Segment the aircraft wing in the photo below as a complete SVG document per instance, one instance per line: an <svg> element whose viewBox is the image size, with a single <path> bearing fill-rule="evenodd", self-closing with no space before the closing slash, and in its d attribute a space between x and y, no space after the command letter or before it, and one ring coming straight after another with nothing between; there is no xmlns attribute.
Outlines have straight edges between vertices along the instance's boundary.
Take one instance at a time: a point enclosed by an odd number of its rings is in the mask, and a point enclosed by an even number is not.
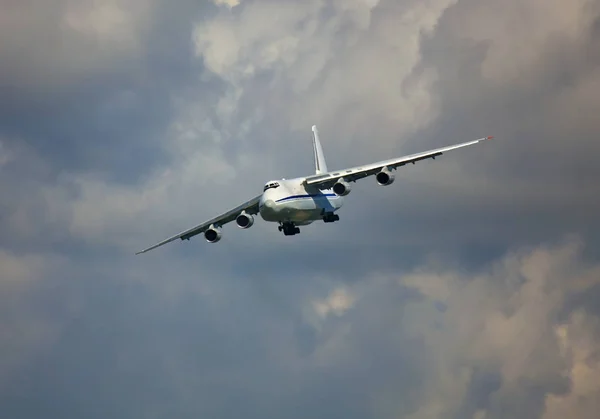
<svg viewBox="0 0 600 419"><path fill-rule="evenodd" d="M336 171L332 171L322 174L314 175L310 176L305 179L305 184L315 186L321 189L330 189L339 180L343 178L346 181L355 181L376 174L386 167L391 170L405 165L410 163L414 164L419 161L437 157L448 151L476 144L482 141L494 138L490 136L472 141L445 147L392 159L366 165Z"/></svg>
<svg viewBox="0 0 600 419"><path fill-rule="evenodd" d="M221 226L234 220L243 211L249 214L257 214L259 211L259 202L262 194L218 216L204 222L198 225L160 242L148 248L138 252L135 255L144 253L163 245L178 239L187 240L196 235L203 233L212 225Z"/></svg>

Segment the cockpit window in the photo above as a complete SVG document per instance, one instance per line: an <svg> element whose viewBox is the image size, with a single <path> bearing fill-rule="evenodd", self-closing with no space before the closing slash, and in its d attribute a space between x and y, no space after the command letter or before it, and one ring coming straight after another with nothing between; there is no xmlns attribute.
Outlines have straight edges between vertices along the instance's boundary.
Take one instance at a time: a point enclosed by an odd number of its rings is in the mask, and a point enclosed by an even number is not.
<svg viewBox="0 0 600 419"><path fill-rule="evenodd" d="M279 183L275 182L271 182L267 184L266 184L263 190L263 192L269 189L276 188L280 186Z"/></svg>

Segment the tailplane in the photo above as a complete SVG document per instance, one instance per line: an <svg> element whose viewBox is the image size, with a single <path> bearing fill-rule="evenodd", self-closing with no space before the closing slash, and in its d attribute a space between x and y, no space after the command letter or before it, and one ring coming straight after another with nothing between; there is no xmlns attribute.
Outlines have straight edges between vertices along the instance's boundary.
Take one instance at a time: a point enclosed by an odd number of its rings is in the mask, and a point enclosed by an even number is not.
<svg viewBox="0 0 600 419"><path fill-rule="evenodd" d="M312 125L313 139L314 156L315 164L315 173L318 174L325 173L328 171L324 155L319 138L318 131L316 125Z"/></svg>

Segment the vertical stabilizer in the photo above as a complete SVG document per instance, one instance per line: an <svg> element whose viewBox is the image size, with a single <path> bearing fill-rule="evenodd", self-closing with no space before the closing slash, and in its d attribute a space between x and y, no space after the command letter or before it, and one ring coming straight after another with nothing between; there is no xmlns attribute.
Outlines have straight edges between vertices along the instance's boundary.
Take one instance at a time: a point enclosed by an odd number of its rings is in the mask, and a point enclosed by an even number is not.
<svg viewBox="0 0 600 419"><path fill-rule="evenodd" d="M327 173L327 167L323 152L319 138L318 131L316 125L312 125L313 139L314 156L315 164L315 174Z"/></svg>

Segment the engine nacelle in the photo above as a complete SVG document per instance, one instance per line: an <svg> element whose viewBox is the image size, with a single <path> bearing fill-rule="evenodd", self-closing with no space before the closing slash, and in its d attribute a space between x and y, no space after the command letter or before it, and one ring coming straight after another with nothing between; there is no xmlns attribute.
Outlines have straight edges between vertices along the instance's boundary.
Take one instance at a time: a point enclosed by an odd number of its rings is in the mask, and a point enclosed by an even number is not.
<svg viewBox="0 0 600 419"><path fill-rule="evenodd" d="M351 185L347 182L342 179L340 179L334 184L333 189L334 193L335 193L339 196L345 196L349 194L351 190Z"/></svg>
<svg viewBox="0 0 600 419"><path fill-rule="evenodd" d="M254 218L252 215L248 214L244 211L243 212L239 214L236 218L236 222L239 228L246 229L250 227L254 224Z"/></svg>
<svg viewBox="0 0 600 419"><path fill-rule="evenodd" d="M210 243L214 243L218 242L221 238L222 236L221 229L220 227L216 227L211 225L204 233L204 236L206 240Z"/></svg>
<svg viewBox="0 0 600 419"><path fill-rule="evenodd" d="M383 168L380 172L376 174L376 179L378 184L383 186L392 184L394 182L395 178L394 174L388 169L387 168Z"/></svg>

